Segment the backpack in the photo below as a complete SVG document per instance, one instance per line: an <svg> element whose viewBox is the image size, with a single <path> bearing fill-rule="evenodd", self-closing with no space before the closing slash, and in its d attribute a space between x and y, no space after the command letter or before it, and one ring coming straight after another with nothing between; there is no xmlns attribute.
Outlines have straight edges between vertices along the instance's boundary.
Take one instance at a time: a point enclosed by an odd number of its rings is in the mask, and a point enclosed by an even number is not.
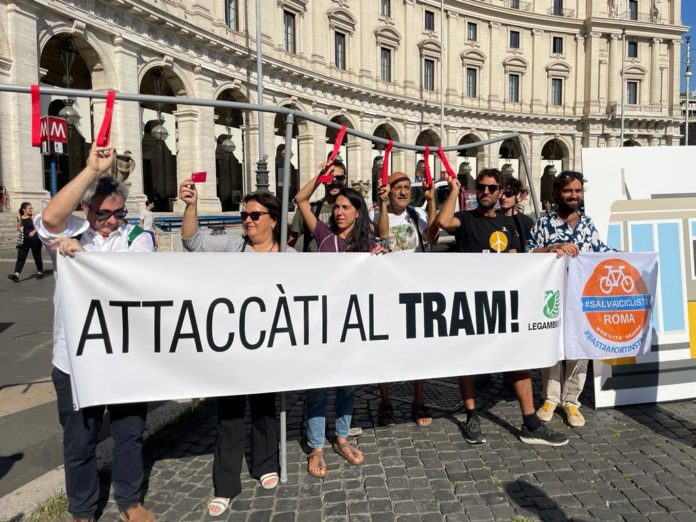
<svg viewBox="0 0 696 522"><path fill-rule="evenodd" d="M313 239L313 235L309 231L306 225L303 224L303 252L309 252L309 244ZM319 219L319 215L324 203L324 199L317 201L310 204L315 218Z"/></svg>

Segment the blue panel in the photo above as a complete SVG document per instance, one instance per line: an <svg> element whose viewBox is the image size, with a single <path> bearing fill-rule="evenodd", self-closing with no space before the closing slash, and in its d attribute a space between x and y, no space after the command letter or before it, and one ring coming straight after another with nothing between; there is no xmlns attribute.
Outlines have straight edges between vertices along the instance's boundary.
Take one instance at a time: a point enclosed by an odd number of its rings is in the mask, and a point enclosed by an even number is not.
<svg viewBox="0 0 696 522"><path fill-rule="evenodd" d="M653 224L630 224L631 240L631 251L636 252L654 252L655 250L653 239Z"/></svg>
<svg viewBox="0 0 696 522"><path fill-rule="evenodd" d="M607 243L608 246L617 250L622 250L623 246L621 240L621 224L611 224L608 226Z"/></svg>
<svg viewBox="0 0 696 522"><path fill-rule="evenodd" d="M691 236L692 238L696 238L696 221L692 221L691 224Z"/></svg>
<svg viewBox="0 0 696 522"><path fill-rule="evenodd" d="M653 237L654 229L654 224L630 224L631 244L631 251L636 252L655 252ZM656 332L661 332L660 321L660 296L658 295L655 300L651 317L651 326Z"/></svg>
<svg viewBox="0 0 696 522"><path fill-rule="evenodd" d="M678 223L658 223L659 260L659 273L661 285L661 299L663 310L663 331L670 332L685 331L684 316L685 305L682 282L683 274L683 261L681 257L679 246L681 242Z"/></svg>

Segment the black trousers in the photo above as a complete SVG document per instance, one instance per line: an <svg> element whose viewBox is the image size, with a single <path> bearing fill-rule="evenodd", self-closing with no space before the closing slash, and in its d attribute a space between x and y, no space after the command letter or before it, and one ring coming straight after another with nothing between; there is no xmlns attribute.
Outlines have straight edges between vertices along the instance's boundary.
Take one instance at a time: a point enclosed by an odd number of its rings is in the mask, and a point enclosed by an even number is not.
<svg viewBox="0 0 696 522"><path fill-rule="evenodd" d="M259 479L262 475L278 471L278 436L274 393L221 397L217 399L218 420L216 445L214 454L213 475L214 493L216 497L233 498L241 492L241 480L240 476L244 459L246 431L244 422L247 398L249 399L251 419L251 438L250 442L251 456L250 471L252 477Z"/></svg>
<svg viewBox="0 0 696 522"><path fill-rule="evenodd" d="M99 481L95 451L106 406L94 406L75 411L73 407L73 401L69 375L54 367L52 377L57 394L59 420L63 428L63 444L66 490L68 501L68 511L73 517L89 519L95 517L99 495ZM112 481L115 499L120 511L124 511L141 501L144 474L143 467L143 439L147 410L147 403L109 405L111 435L114 440L112 468Z"/></svg>
<svg viewBox="0 0 696 522"><path fill-rule="evenodd" d="M15 265L15 273L21 273L28 255L29 251L31 251L33 256L37 271L39 272L43 272L42 252L41 254L42 246L42 242L35 236L31 238L25 238L24 244L18 248L16 264Z"/></svg>

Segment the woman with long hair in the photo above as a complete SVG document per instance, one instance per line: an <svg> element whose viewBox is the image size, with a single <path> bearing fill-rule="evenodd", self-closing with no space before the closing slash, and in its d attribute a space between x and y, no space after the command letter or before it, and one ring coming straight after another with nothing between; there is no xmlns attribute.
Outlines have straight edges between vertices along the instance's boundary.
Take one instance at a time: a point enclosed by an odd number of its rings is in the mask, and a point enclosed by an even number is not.
<svg viewBox="0 0 696 522"><path fill-rule="evenodd" d="M14 273L8 275L8 278L14 282L20 282L19 278L30 250L33 256L37 271L36 278L42 280L43 276L42 243L37 234L33 220L33 206L28 202L22 202L18 214L17 225L16 229L18 234L22 234L23 238L23 242L17 244L17 258Z"/></svg>
<svg viewBox="0 0 696 522"><path fill-rule="evenodd" d="M328 226L315 216L309 202L310 197L320 184L318 175L300 189L295 198L298 208L307 227L316 241L319 252L369 252L378 253L383 250L370 239L370 223L367 206L361 194L354 189L343 187L336 197L332 214ZM328 475L323 449L325 439L327 390L322 389L307 390L306 399L307 427L308 444L311 449L307 467L309 475L323 479ZM335 441L332 446L335 452L351 464L358 465L364 461L363 454L356 445L348 440L353 411L355 392L355 386L336 387L336 402ZM331 176L334 166L324 164L321 168Z"/></svg>
<svg viewBox="0 0 696 522"><path fill-rule="evenodd" d="M245 446L245 414L247 398L250 406L251 422L251 476L258 479L263 489L274 489L278 483L278 436L274 393L217 397L217 439L214 453L213 474L214 496L208 504L208 513L212 516L222 515L228 508L231 500L241 492L241 472ZM241 214L245 235L204 235L199 231L197 211L197 191L189 178L180 184L179 197L186 205L182 225L182 240L185 250L193 252L223 252L278 253L280 248L281 201L270 193L260 192L249 194L244 198L244 209Z"/></svg>

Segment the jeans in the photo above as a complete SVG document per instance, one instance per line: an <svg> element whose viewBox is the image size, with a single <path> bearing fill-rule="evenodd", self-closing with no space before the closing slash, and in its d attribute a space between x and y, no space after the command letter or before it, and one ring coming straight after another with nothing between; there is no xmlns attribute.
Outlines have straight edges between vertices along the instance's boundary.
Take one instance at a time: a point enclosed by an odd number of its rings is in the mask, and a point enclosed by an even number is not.
<svg viewBox="0 0 696 522"><path fill-rule="evenodd" d="M322 448L325 440L327 389L314 389L306 391L306 403L307 423L308 445L312 448ZM345 438L349 436L355 396L355 387L351 386L335 388L336 396L336 412L335 431L337 437Z"/></svg>
<svg viewBox="0 0 696 522"><path fill-rule="evenodd" d="M95 451L106 406L97 406L74 410L69 375L54 367L52 374L52 379L56 390L59 421L63 428L63 446L66 489L69 513L76 518L95 518L99 494L99 481ZM110 429L114 442L112 468L112 481L115 499L120 511L124 511L141 501L144 475L143 466L143 434L147 410L147 403L109 405Z"/></svg>
<svg viewBox="0 0 696 522"><path fill-rule="evenodd" d="M579 397L584 387L586 379L587 373L588 360L576 360L560 361L550 368L545 368L541 369L542 386L542 398L558 405L572 404L579 407ZM565 363L565 372L563 372L563 366Z"/></svg>
<svg viewBox="0 0 696 522"><path fill-rule="evenodd" d="M217 427L217 439L214 454L213 473L214 493L216 497L234 498L241 492L242 488L240 476L244 457L246 436L245 415L247 396L249 401L251 420L251 435L250 444L251 458L250 475L257 479L268 473L278 472L278 437L274 393L221 397L217 399L218 422Z"/></svg>

